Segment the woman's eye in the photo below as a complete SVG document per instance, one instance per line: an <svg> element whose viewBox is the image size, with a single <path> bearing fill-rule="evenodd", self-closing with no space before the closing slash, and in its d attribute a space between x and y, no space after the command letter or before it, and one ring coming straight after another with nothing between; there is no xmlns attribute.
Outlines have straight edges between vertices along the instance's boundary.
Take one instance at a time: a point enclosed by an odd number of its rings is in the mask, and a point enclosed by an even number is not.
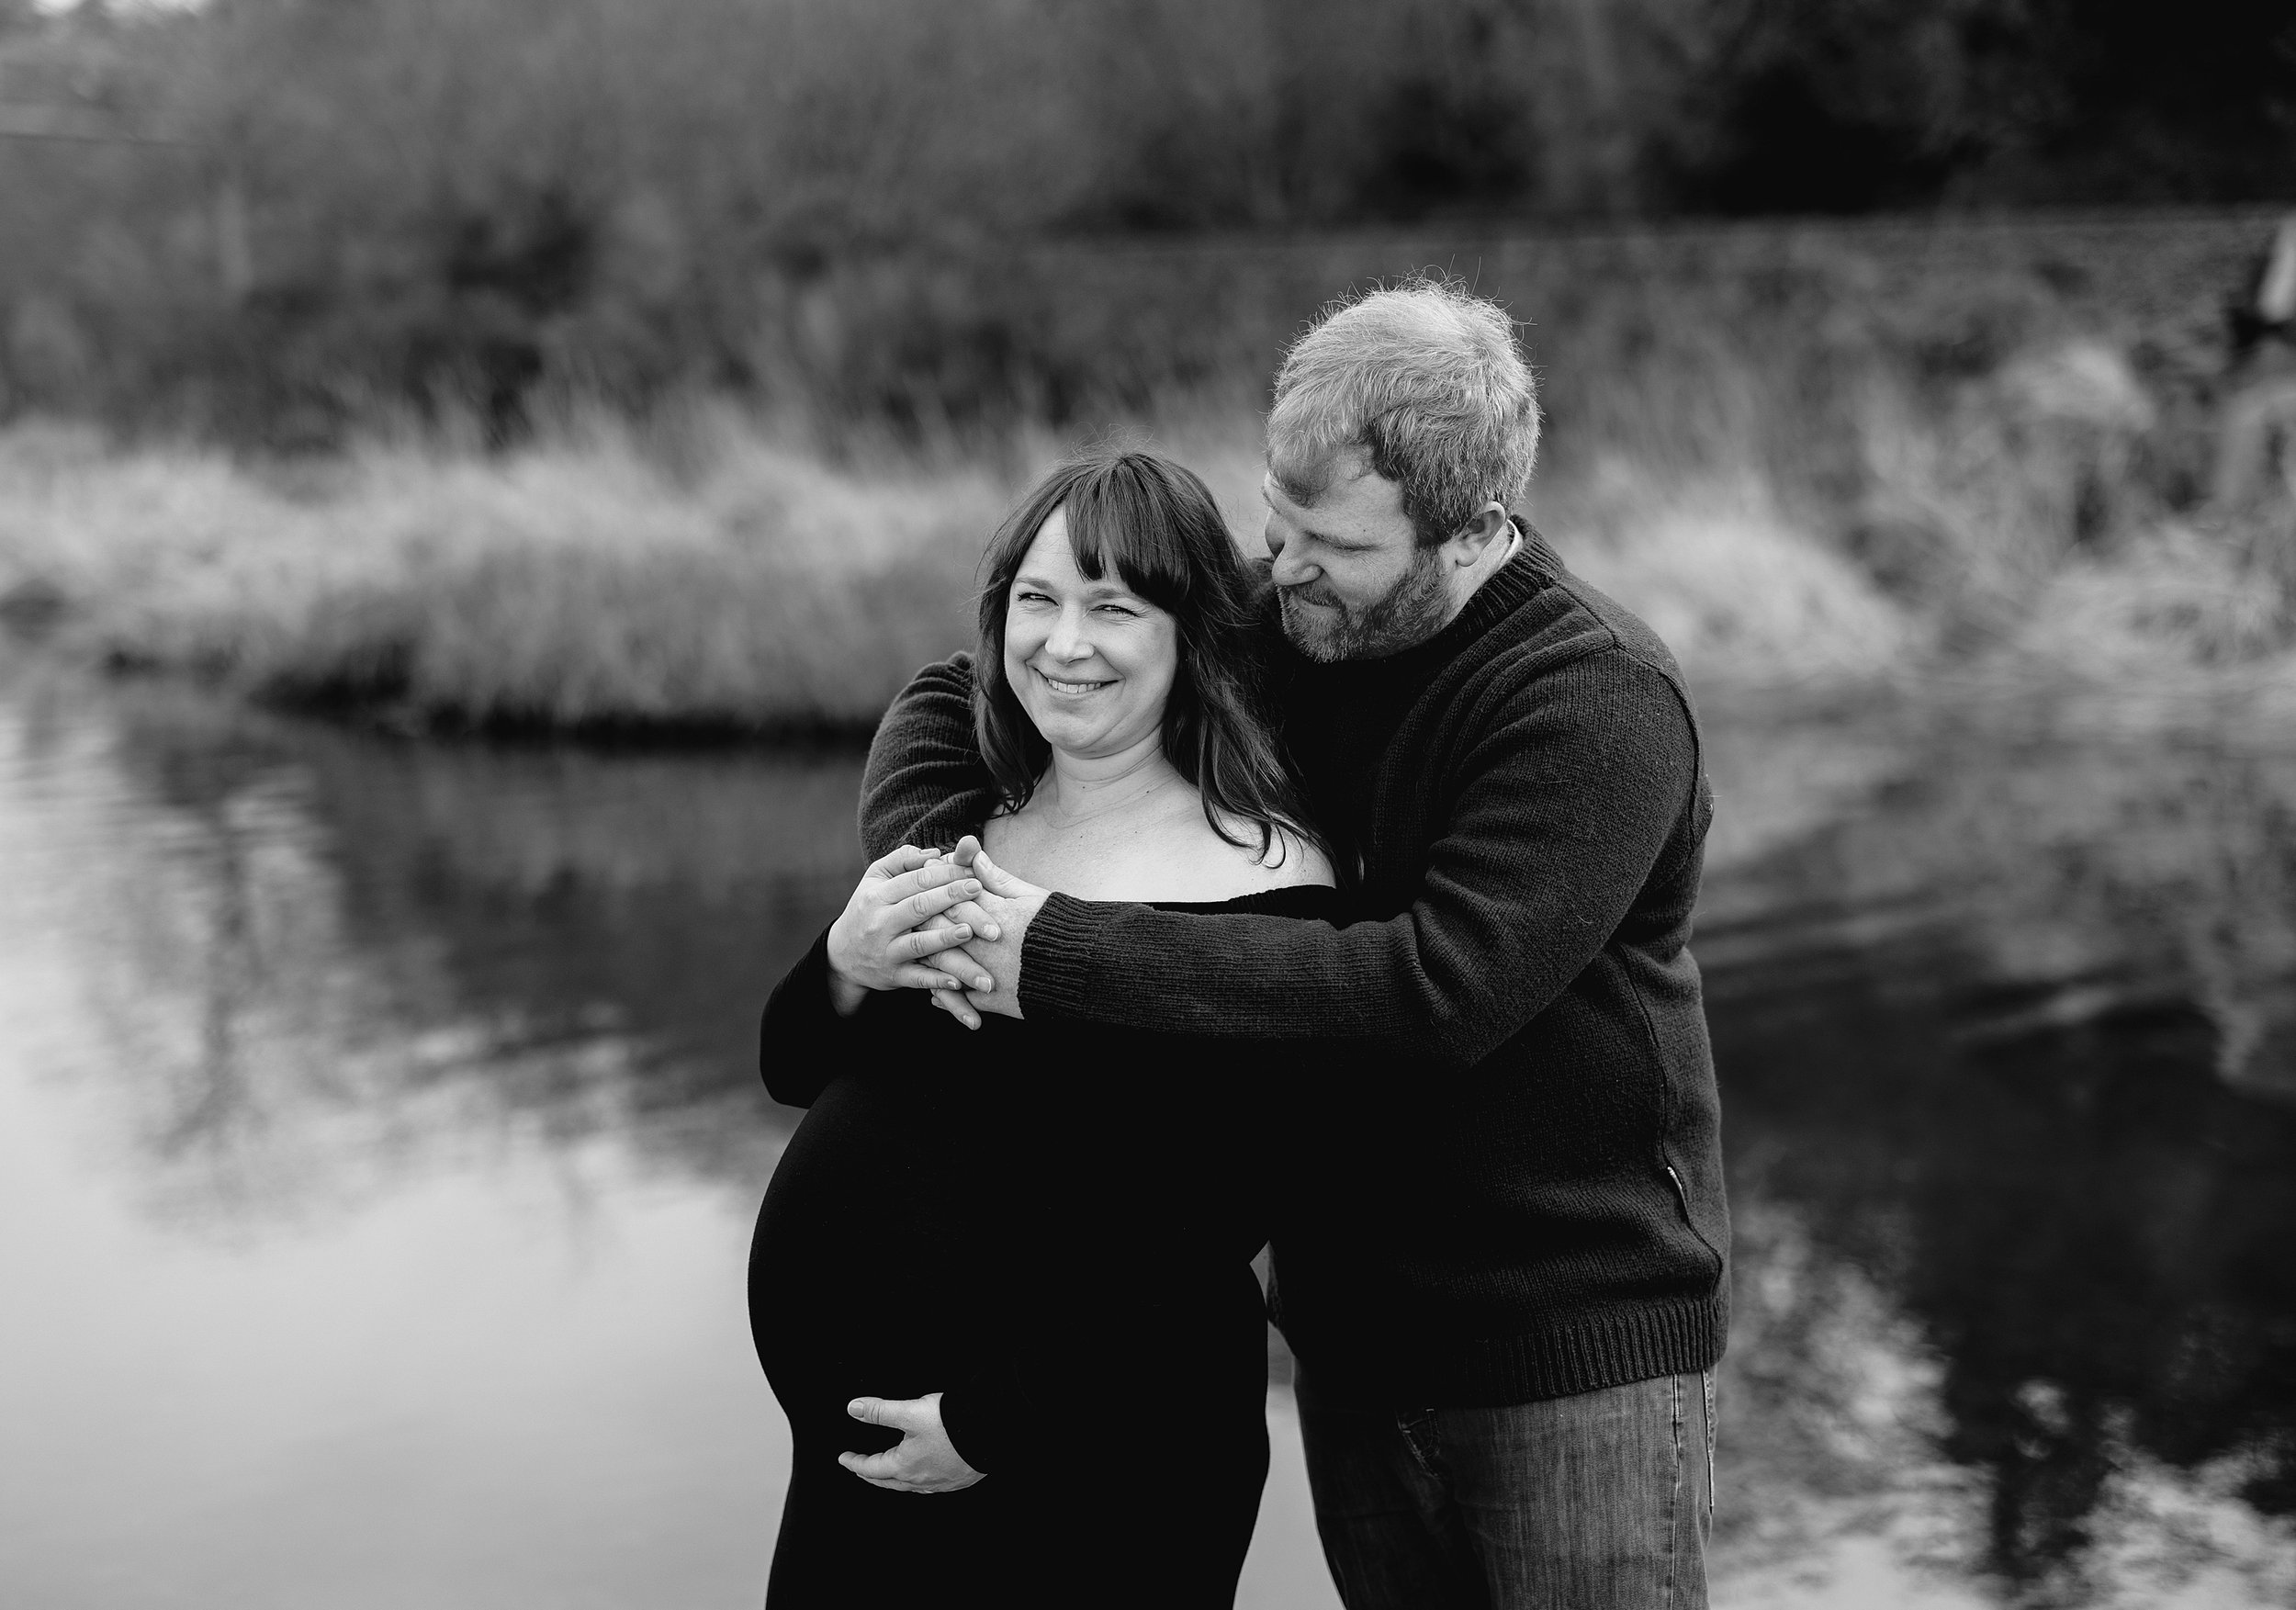
<svg viewBox="0 0 2296 1610"><path fill-rule="evenodd" d="M1026 603L1048 603L1052 602L1048 596L1041 592L1030 591L1021 591L1015 593L1016 602Z"/></svg>
<svg viewBox="0 0 2296 1610"><path fill-rule="evenodd" d="M1110 602L1097 606L1102 611L1112 613L1128 618L1135 615L1137 612L1130 606Z"/></svg>

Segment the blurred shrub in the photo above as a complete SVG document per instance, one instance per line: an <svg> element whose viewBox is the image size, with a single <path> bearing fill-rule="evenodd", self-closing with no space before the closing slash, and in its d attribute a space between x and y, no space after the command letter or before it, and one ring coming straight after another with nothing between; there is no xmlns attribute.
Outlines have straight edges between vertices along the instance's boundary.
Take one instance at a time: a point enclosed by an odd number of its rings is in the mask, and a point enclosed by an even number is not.
<svg viewBox="0 0 2296 1610"><path fill-rule="evenodd" d="M1128 0L1088 7L1012 0L214 0L205 6L0 9L0 104L8 126L106 137L0 141L0 410L88 411L292 447L322 445L391 411L467 412L499 445L571 397L635 408L679 392L736 390L755 403L930 430L1018 415L1065 421L1175 380L1262 378L1277 336L1347 278L1321 277L1306 298L1225 285L1233 253L1186 275L1210 299L1135 327L1131 284L1043 243L1082 233L1322 228L1469 216L1545 220L1721 210L2273 196L2296 180L2296 63L2271 7L2071 6L2069 0ZM1281 316L1233 323L1233 306L1258 298ZM1976 327L1955 352L1973 362L1989 338Z"/></svg>
<svg viewBox="0 0 2296 1610"><path fill-rule="evenodd" d="M1280 348L1335 293L1431 266L1458 274L1525 320L1550 418L1534 512L1587 572L1660 621L1705 679L1884 676L1927 655L2011 649L2049 618L2132 619L2064 578L2134 576L2122 557L2207 513L2217 414L2234 366L2223 314L2263 236L2262 211L1729 225L1474 225L1466 212L1650 210L1693 193L1668 131L1725 127L1744 74L1898 73L1840 30L1863 17L1923 67L1857 115L1951 122L1985 76L1961 57L1987 0L1920 14L1877 1L1383 6L1149 0L1081 9L1030 0L218 0L196 10L0 11L0 104L41 104L129 140L0 141L0 413L105 418L130 442L255 446L92 449L72 433L18 428L0 457L0 618L127 662L199 668L272 696L394 704L427 720L759 726L866 721L908 667L961 641L969 567L1006 489L1060 437L1132 419L1179 439L1249 527L1256 411ZM2200 605L2211 655L2238 657L2281 631L2296 543L2271 501L2206 540L2266 602L2255 623ZM1904 136L1964 181L1967 145ZM1371 219L1379 231L1285 231Z"/></svg>
<svg viewBox="0 0 2296 1610"><path fill-rule="evenodd" d="M893 456L831 464L739 415L703 410L644 430L608 416L575 417L509 452L372 442L346 456L238 463L212 448L108 447L93 432L21 425L0 433L0 624L83 661L190 673L264 699L377 711L411 726L767 733L850 731L872 723L916 666L970 641L973 570L1012 489L1056 444L1048 435L1009 443L1003 472ZM1656 396L1641 433L1561 459L1535 488L1534 512L1571 566L1645 617L1706 693L1803 690L1822 697L1949 672L2165 690L2234 670L2285 678L2296 624L2296 524L2288 499L2260 508L2246 524L2170 512L2129 476L2132 423L2032 413L2032 391L2085 382L2102 395L2043 396L2051 407L2103 407L2113 372L2078 347L1957 388L1941 408L1877 383L1841 428L1874 469L1863 504L1828 505L1795 473L1761 375L1723 362L1707 375L1712 396L1681 416ZM1248 413L1202 413L1166 437L1167 449L1205 474L1247 548L1255 542L1257 425ZM2080 514L2082 494L2101 475L2111 522L2091 529Z"/></svg>
<svg viewBox="0 0 2296 1610"><path fill-rule="evenodd" d="M417 724L502 727L797 730L867 726L911 670L970 641L972 568L1002 506L996 489L975 475L945 472L927 483L881 477L866 486L736 430L686 450L698 467L681 477L651 459L625 430L595 422L584 432L491 460L388 446L267 480L211 452L152 450L107 456L71 433L18 431L0 439L0 595L48 597L49 635L63 649L110 664L190 672L276 701L378 707Z"/></svg>

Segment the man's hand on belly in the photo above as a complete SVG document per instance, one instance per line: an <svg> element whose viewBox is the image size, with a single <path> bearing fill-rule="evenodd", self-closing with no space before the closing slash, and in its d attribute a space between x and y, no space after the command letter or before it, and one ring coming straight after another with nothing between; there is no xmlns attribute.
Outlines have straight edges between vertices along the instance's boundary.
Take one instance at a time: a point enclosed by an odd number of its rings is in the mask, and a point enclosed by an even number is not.
<svg viewBox="0 0 2296 1610"><path fill-rule="evenodd" d="M858 1421L900 1430L903 1439L897 1447L878 1454L866 1456L848 1451L838 1456L839 1464L872 1485L891 1491L925 1493L956 1492L984 1480L984 1473L971 1468L959 1454L943 1426L940 1406L942 1394L936 1392L917 1400L888 1401L867 1397L854 1399L848 1405L848 1414Z"/></svg>

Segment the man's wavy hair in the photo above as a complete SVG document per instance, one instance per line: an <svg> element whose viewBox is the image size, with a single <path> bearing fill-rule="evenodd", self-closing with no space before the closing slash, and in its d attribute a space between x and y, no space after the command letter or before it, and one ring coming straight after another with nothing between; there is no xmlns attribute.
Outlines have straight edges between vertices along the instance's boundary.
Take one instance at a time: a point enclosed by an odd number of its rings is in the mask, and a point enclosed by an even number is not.
<svg viewBox="0 0 2296 1610"><path fill-rule="evenodd" d="M1178 664L1160 725L1163 751L1176 771L1200 792L1207 821L1224 840L1246 848L1257 838L1256 858L1265 862L1284 832L1319 846L1264 709L1264 664L1256 649L1256 579L1232 542L1210 490L1194 473L1156 455L1114 445L1084 449L1063 463L1028 493L990 540L982 558L973 709L978 743L1007 810L1018 810L1031 797L1050 760L1050 747L1007 682L1003 661L1008 599L1016 576L1047 518L1064 509L1070 546L1081 573L1098 581L1112 567L1126 587L1175 618Z"/></svg>
<svg viewBox="0 0 2296 1610"><path fill-rule="evenodd" d="M1361 452L1373 471L1401 486L1403 510L1422 547L1440 545L1492 501L1513 509L1533 473L1540 427L1535 379L1504 310L1456 281L1423 276L1333 307L1291 346L1278 372L1267 433L1269 471L1288 499L1308 507L1326 490L1345 453Z"/></svg>

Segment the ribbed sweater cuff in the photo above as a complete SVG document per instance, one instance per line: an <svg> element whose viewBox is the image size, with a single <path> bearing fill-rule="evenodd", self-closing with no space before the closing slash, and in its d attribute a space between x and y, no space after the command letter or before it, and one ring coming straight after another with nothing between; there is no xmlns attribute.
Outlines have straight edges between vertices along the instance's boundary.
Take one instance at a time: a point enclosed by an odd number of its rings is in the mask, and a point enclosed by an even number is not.
<svg viewBox="0 0 2296 1610"><path fill-rule="evenodd" d="M1303 1365L1334 1397L1368 1403L1443 1407L1494 1406L1570 1396L1665 1375L1694 1373L1712 1368L1722 1356L1728 1334L1728 1292L1719 1289L1710 1297L1634 1304L1610 1312L1553 1323L1511 1336L1378 1335L1369 1324L1305 1328L1277 1316Z"/></svg>
<svg viewBox="0 0 2296 1610"><path fill-rule="evenodd" d="M1594 1390L1667 1374L1692 1373L1711 1368L1720 1358L1727 1338L1727 1300L1719 1290L1713 1298L1637 1306L1591 1321L1512 1337L1484 1339L1461 1350L1462 1386L1525 1402Z"/></svg>
<svg viewBox="0 0 2296 1610"><path fill-rule="evenodd" d="M1030 1018L1080 1019L1086 1018L1091 983L1091 946L1099 925L1092 906L1059 893L1052 894L1030 923L1024 939L1019 996L1023 1016Z"/></svg>

